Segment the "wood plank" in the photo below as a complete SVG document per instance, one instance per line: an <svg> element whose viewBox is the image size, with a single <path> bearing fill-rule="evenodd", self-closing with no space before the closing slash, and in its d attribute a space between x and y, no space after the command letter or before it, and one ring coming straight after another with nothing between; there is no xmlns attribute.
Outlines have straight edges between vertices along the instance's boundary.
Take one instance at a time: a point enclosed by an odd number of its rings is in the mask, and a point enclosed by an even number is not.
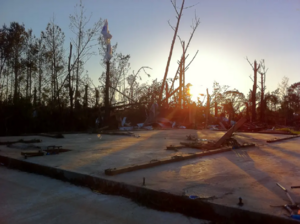
<svg viewBox="0 0 300 224"><path fill-rule="evenodd" d="M216 143L215 146L217 148L221 146L224 142L232 136L233 132L234 132L244 124L247 120L247 118L246 117L242 117L239 121L228 130Z"/></svg>
<svg viewBox="0 0 300 224"><path fill-rule="evenodd" d="M197 158L215 154L230 151L232 150L231 146L230 148L217 149L213 150L208 150L198 153L191 154L180 156L175 156L161 160L151 160L150 162L137 165L127 166L122 167L118 168L107 169L105 170L105 174L110 176L119 174L133 171L143 169L149 168L165 164L181 161L189 159ZM240 148L252 147L256 145L254 144L243 144Z"/></svg>
<svg viewBox="0 0 300 224"><path fill-rule="evenodd" d="M26 160L27 157L42 156L44 155L44 152L40 151L25 151L27 152L22 151L21 153L22 157L23 155Z"/></svg>
<svg viewBox="0 0 300 224"><path fill-rule="evenodd" d="M270 143L277 142L287 140L295 138L300 137L300 135L297 135L295 136L283 138L278 139L268 140L265 142Z"/></svg>

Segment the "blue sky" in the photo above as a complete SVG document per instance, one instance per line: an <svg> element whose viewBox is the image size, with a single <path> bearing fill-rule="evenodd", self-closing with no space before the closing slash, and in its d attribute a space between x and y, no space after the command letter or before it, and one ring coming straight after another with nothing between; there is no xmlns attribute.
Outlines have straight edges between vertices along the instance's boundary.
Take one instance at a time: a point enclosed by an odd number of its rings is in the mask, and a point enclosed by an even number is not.
<svg viewBox="0 0 300 224"><path fill-rule="evenodd" d="M289 84L300 82L300 0L186 0L186 6L197 4L195 7L184 10L178 33L184 41L188 41L191 30L191 26L195 11L201 22L195 34L188 51L189 59L199 50L198 55L186 73L186 83L190 83L194 86L194 90L202 94L207 87L212 93L212 84L214 80L223 85L228 85L232 88L236 88L246 94L253 85L249 77L253 72L245 57L251 61L264 59L268 70L266 82L268 91L274 91L284 76L289 78ZM143 81L150 81L156 78L161 81L164 74L173 35L173 31L168 24L169 20L171 24L176 25L175 12L169 0L84 0L83 3L86 9L87 14L92 13L91 24L99 18L108 19L109 29L113 37L111 41L112 44L118 43L118 51L131 56L131 68L136 71L142 66L152 67L150 79L145 77ZM80 0L0 0L0 25L8 24L13 21L24 23L27 29L31 28L37 37L46 27L54 14L56 23L61 27L65 34L66 55L72 33L69 28L69 15L75 12L74 7ZM94 56L85 66L97 86L97 79L104 69L99 65L100 56ZM168 77L173 77L177 67L177 61L180 57L181 47L177 38L176 41ZM179 6L181 1L177 0ZM95 47L95 52L99 52Z"/></svg>

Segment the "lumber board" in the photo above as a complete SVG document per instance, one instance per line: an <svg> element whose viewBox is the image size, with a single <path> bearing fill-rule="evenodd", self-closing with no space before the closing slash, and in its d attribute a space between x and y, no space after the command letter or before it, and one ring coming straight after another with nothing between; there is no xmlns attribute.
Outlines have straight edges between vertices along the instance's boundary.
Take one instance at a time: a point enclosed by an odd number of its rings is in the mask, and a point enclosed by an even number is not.
<svg viewBox="0 0 300 224"><path fill-rule="evenodd" d="M244 124L247 120L247 118L245 117L243 117L233 126L218 140L215 145L216 148L220 147L226 140L226 139L230 138L233 133L234 132Z"/></svg>
<svg viewBox="0 0 300 224"><path fill-rule="evenodd" d="M291 139L295 138L300 137L300 135L296 135L296 136L289 137L277 139L268 140L265 142L269 143L272 143L282 141Z"/></svg>
<svg viewBox="0 0 300 224"><path fill-rule="evenodd" d="M161 160L151 160L150 162L137 165L121 167L120 168L106 169L105 172L106 175L114 175L124 173L141 169L149 168L154 167L160 165L176 162L181 161L188 159L196 158L214 154L217 153L226 152L231 150L231 148L227 148L225 149L221 149L208 151L204 152L196 153L188 155L178 156L173 156L173 157Z"/></svg>
<svg viewBox="0 0 300 224"><path fill-rule="evenodd" d="M181 161L189 159L197 158L215 154L230 151L232 150L231 146L230 148L224 148L212 150L208 150L197 153L184 155L180 156L175 156L161 160L151 160L151 161L147 163L137 164L139 165L126 166L118 168L107 169L104 171L106 175L110 176L119 174L138 170L143 169L154 167L165 164ZM252 147L256 145L254 144L245 144L241 146L239 147L241 148Z"/></svg>

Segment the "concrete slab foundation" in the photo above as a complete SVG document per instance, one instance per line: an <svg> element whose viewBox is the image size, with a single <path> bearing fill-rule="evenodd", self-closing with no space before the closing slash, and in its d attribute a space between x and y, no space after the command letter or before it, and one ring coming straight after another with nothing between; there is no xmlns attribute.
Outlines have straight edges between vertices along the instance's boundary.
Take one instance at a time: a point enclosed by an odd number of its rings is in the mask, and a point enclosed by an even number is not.
<svg viewBox="0 0 300 224"><path fill-rule="evenodd" d="M54 155L50 155L25 159L21 156L19 148L0 146L0 162L6 166L40 174L99 190L99 192L125 196L152 208L168 211L176 211L193 217L218 221L229 220L233 223L294 223L298 222L284 216L288 213L280 207L271 207L271 205L283 205L289 203L285 193L276 186L277 181L288 189L293 185L299 185L300 181L295 178L300 171L299 137L281 142L267 143L266 140L272 139L275 135L263 134L236 133L234 137L241 143L255 143L256 147L241 149L236 149L226 152L164 165L112 176L105 175L104 170L108 168L133 165L180 155L187 155L198 152L200 150L187 148L176 151L165 150L166 146L171 144L177 145L191 134L203 139L217 140L225 133L210 131L182 130L174 130L156 131L137 131L137 137L129 136L117 136L89 134L77 134L67 135L62 139L33 136L27 136L22 139L40 138L43 142L34 144L43 148L52 145L60 145L71 151ZM289 192L296 202L300 202L300 190L294 189ZM1 137L0 141L12 141L21 137ZM244 206L238 206L239 198L243 200ZM276 139L287 136L276 135ZM198 199L189 199L191 195ZM145 185L142 184L145 178Z"/></svg>

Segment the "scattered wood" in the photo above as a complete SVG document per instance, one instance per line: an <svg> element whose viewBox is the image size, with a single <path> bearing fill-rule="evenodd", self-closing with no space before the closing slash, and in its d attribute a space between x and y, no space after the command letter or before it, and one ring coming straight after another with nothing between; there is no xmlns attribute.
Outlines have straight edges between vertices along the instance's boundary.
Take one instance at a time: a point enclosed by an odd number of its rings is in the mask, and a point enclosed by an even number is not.
<svg viewBox="0 0 300 224"><path fill-rule="evenodd" d="M187 140L197 141L198 140L198 136L196 135L188 135L186 136Z"/></svg>
<svg viewBox="0 0 300 224"><path fill-rule="evenodd" d="M43 153L40 149L39 151L31 151L21 152L21 155L24 156L25 160L26 159L29 157L39 156L43 156L44 155L44 151Z"/></svg>
<svg viewBox="0 0 300 224"><path fill-rule="evenodd" d="M25 140L21 139L17 141L12 141L0 142L0 145L10 145L16 143L38 143L42 141L39 139Z"/></svg>
<svg viewBox="0 0 300 224"><path fill-rule="evenodd" d="M180 144L186 147L198 149L203 150L213 150L217 149L214 141L197 141L195 142L180 142ZM232 149L235 149L248 147L255 146L255 144L251 143L247 143L241 144L235 139L231 137L225 140L224 141L221 146L224 147L232 147Z"/></svg>
<svg viewBox="0 0 300 224"><path fill-rule="evenodd" d="M300 137L300 135L296 135L296 136L287 137L285 138L281 138L279 139L275 138L271 140L267 140L266 142L268 143L272 143L282 141L291 139L295 138Z"/></svg>
<svg viewBox="0 0 300 224"><path fill-rule="evenodd" d="M208 141L206 142L180 142L180 144L186 147L199 149L204 150L211 150L216 149L215 147L215 143L213 142Z"/></svg>
<svg viewBox="0 0 300 224"><path fill-rule="evenodd" d="M166 149L167 150L173 150L177 151L178 149L185 148L183 146L179 146L169 145L171 146L167 146Z"/></svg>
<svg viewBox="0 0 300 224"><path fill-rule="evenodd" d="M52 134L48 133L42 133L38 135L46 137L59 138L64 138L64 136L60 133L56 133Z"/></svg>
<svg viewBox="0 0 300 224"><path fill-rule="evenodd" d="M165 164L181 161L189 159L197 158L210 155L224 152L231 151L231 148L223 148L225 149L221 149L206 151L192 154L179 156L173 156L173 157L161 160L151 160L150 162L137 165L121 167L119 168L106 169L105 172L106 175L114 175L128 172L137 170L149 168Z"/></svg>
<svg viewBox="0 0 300 224"><path fill-rule="evenodd" d="M70 151L69 149L63 149L62 146L58 146L52 145L51 146L47 146L47 149L43 151L45 151L47 155L56 154L60 154L58 153Z"/></svg>
<svg viewBox="0 0 300 224"><path fill-rule="evenodd" d="M130 136L134 136L134 133L130 132L110 132L104 131L106 132L101 132L101 134L110 135L117 135Z"/></svg>
<svg viewBox="0 0 300 224"><path fill-rule="evenodd" d="M215 145L216 148L220 147L227 139L231 138L231 137L233 133L234 132L240 128L247 120L247 118L245 117L243 117L233 126L218 140Z"/></svg>

